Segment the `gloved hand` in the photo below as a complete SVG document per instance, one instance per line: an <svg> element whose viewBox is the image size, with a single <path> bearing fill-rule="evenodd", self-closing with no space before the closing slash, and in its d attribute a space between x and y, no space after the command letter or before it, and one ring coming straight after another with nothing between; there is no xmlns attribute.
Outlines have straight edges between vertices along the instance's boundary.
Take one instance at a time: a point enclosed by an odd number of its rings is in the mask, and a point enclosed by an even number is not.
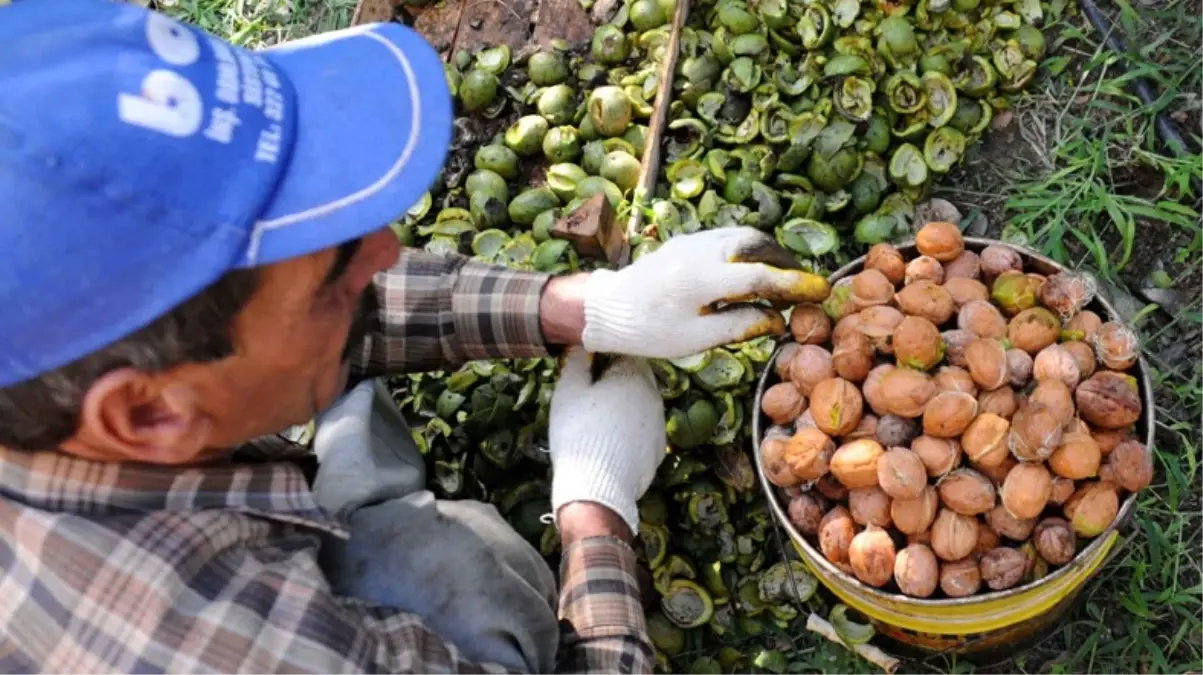
<svg viewBox="0 0 1203 675"><path fill-rule="evenodd" d="M746 304L716 309L716 303L746 303L754 298L789 304L823 301L831 290L825 278L802 271L793 256L768 235L750 226L709 230L672 238L655 251L619 271L600 270L592 273L585 286L583 344L588 351L658 358L680 358L718 346L765 336L784 334L787 325L781 313L771 308Z"/></svg>
<svg viewBox="0 0 1203 675"><path fill-rule="evenodd" d="M667 452L663 402L650 368L644 359L625 357L616 358L595 384L590 373L591 356L578 346L569 349L551 401L549 431L550 458L553 470L551 501L553 513L558 514L560 507L572 501L594 502L612 509L627 522L633 534L638 534L637 500L646 492Z"/></svg>

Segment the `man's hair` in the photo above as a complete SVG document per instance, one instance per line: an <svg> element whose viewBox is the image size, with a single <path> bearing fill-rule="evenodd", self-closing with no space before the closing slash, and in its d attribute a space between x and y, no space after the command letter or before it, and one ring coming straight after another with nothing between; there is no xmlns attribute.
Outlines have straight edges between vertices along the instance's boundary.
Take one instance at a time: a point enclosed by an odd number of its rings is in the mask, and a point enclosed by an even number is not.
<svg viewBox="0 0 1203 675"><path fill-rule="evenodd" d="M135 333L60 368L0 390L0 445L13 449L34 450L53 449L77 432L84 397L98 378L115 369L130 367L146 372L158 372L188 363L200 363L222 359L234 352L233 321L258 287L258 269L231 271L211 285Z"/></svg>

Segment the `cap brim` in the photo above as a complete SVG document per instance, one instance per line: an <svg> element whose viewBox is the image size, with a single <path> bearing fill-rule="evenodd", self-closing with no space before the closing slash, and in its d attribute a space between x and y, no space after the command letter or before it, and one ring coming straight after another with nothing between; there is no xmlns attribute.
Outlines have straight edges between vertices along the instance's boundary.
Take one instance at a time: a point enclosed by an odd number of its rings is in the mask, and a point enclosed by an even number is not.
<svg viewBox="0 0 1203 675"><path fill-rule="evenodd" d="M255 225L254 240L245 265L262 265L319 250L374 232L399 218L428 190L446 161L452 136L453 102L439 54L419 34L403 25L387 23L364 26L287 43L261 53L289 78L295 91L296 134L287 167L273 197Z"/></svg>

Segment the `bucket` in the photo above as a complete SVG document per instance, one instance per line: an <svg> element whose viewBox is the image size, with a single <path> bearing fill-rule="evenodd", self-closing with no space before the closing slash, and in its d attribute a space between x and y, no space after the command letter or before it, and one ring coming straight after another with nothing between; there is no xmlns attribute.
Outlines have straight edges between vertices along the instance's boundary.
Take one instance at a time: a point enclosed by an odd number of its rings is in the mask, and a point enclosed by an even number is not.
<svg viewBox="0 0 1203 675"><path fill-rule="evenodd" d="M976 661L996 655L1047 636L1051 627L1066 613L1087 582L1120 549L1123 540L1118 530L1135 511L1136 494L1127 495L1110 527L1096 537L1070 562L1041 579L1001 591L984 593L965 598L929 600L886 592L867 585L836 567L791 524L775 487L766 477L759 450L765 430L773 423L761 412L761 398L767 389L779 381L772 366L762 373L756 392L753 426L754 457L759 482L777 523L785 530L805 565L840 601L870 618L878 633L901 646L907 651L923 656L939 653L962 655ZM1129 372L1137 378L1143 406L1142 418L1137 422L1135 433L1151 450L1154 430L1152 389L1146 364L1142 356ZM1053 260L1026 249L997 241L966 237L965 250L978 252L990 245L1004 245L1020 254L1026 270L1048 275L1067 269ZM1108 300L1097 296L1086 308L1095 311L1105 321L1122 321ZM864 256L835 271L829 279L832 283L862 271ZM913 241L897 246L907 260L913 258L917 253ZM773 363L783 346L793 339L785 336L773 354Z"/></svg>

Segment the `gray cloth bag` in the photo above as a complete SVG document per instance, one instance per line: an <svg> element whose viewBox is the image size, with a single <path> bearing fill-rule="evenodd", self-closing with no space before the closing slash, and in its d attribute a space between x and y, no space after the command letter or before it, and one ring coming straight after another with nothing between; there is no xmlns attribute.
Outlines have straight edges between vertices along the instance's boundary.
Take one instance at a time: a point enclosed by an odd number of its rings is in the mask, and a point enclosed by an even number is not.
<svg viewBox="0 0 1203 675"><path fill-rule="evenodd" d="M512 669L530 672L553 672L559 640L556 587L552 572L537 551L506 523L494 506L482 502L438 500L425 488L425 465L408 427L381 380L368 380L357 385L317 420L314 447L320 463L313 489L317 502L346 524L352 536L346 541L330 538L324 546L320 562L335 592L421 615L428 626L473 660L500 663Z"/></svg>

